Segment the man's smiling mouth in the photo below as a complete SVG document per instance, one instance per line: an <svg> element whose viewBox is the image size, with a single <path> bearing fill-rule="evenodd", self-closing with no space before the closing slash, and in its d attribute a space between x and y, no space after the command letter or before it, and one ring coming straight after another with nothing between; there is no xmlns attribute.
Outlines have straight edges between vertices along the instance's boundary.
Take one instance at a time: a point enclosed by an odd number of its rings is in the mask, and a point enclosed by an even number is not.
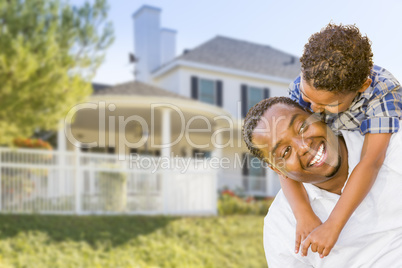
<svg viewBox="0 0 402 268"><path fill-rule="evenodd" d="M321 166L324 162L326 158L326 152L325 147L323 142L319 147L316 154L310 162L308 166L317 166L315 167Z"/></svg>

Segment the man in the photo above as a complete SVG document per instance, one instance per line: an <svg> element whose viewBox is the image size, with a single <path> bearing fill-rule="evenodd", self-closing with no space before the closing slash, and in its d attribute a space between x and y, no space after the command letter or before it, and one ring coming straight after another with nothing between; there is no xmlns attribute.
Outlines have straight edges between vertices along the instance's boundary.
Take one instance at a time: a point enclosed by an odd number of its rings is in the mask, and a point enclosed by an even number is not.
<svg viewBox="0 0 402 268"><path fill-rule="evenodd" d="M399 200L402 192L402 131L392 135L384 163L378 174L378 178L367 196L353 214L342 231L337 242L329 255L322 260L316 252L323 251L307 238L302 245L302 252L306 257L294 253L295 226L296 222L289 204L281 190L278 194L265 219L264 230L264 246L269 267L402 267L402 204ZM350 173L359 161L364 139L358 132L342 131L343 137L336 136L328 127L302 108L296 103L284 97L263 100L252 108L245 118L244 135L247 146L253 154L267 162L274 171L290 179L304 183L312 208L322 222L326 220L337 202ZM311 245L308 254L306 249Z"/></svg>

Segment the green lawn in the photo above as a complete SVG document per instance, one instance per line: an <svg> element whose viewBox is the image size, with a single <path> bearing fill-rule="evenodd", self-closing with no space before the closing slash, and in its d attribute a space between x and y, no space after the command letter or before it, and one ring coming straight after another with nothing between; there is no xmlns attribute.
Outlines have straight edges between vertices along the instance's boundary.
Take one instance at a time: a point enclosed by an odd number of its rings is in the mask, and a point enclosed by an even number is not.
<svg viewBox="0 0 402 268"><path fill-rule="evenodd" d="M246 215L242 216L198 217L185 218L177 217L105 216L86 216L76 217L72 216L0 215L0 268L9 267L49 267L53 268L62 267L126 267L213 267L222 268L239 267L243 268L254 267L267 267L262 242L263 216L256 216Z"/></svg>

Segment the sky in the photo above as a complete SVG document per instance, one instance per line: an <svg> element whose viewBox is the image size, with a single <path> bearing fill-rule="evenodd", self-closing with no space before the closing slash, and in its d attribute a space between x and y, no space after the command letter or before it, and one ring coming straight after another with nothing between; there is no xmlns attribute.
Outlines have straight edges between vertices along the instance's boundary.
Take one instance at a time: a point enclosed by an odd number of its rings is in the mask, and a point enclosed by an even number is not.
<svg viewBox="0 0 402 268"><path fill-rule="evenodd" d="M143 5L151 5L162 9L161 16L161 27L177 30L177 41L176 55L181 54L184 49L191 49L219 35L270 46L299 57L303 54L303 48L310 35L318 31L330 22L346 24L355 24L363 34L367 35L372 42L372 48L374 55L374 63L388 69L396 78L402 82L402 1L396 0L373 1L369 0L339 0L335 1L315 0L292 1L288 0L251 0L247 1L231 0L200 0L196 1L182 0L109 0L110 7L109 18L114 25L115 41L107 51L105 61L99 69L93 81L112 85L135 79L132 73L133 67L128 61L128 54L134 52L134 27L132 14ZM79 4L84 0L70 0L74 4Z"/></svg>

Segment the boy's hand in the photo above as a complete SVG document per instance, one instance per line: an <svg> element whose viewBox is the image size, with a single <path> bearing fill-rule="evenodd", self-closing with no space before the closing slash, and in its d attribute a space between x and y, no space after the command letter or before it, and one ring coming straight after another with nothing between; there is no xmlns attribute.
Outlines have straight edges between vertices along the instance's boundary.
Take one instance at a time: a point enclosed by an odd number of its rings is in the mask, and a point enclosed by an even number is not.
<svg viewBox="0 0 402 268"><path fill-rule="evenodd" d="M321 220L313 213L310 215L306 215L297 221L296 230L295 251L296 255L299 251L300 247L302 241L307 238L310 233L317 227L322 224Z"/></svg>
<svg viewBox="0 0 402 268"><path fill-rule="evenodd" d="M333 225L327 221L322 224L313 230L308 236L302 243L301 248L301 252L302 256L307 256L308 249L311 245L311 251L319 253L321 258L328 256L335 244L338 239L340 232L340 230Z"/></svg>

